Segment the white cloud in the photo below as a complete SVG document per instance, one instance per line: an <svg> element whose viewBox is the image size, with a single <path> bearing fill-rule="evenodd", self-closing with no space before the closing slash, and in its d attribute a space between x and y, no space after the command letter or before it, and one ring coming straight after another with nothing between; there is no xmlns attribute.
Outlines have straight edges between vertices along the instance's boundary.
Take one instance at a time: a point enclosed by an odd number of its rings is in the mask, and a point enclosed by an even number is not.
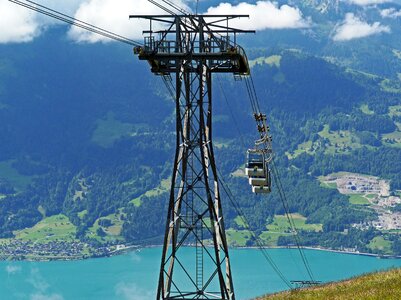
<svg viewBox="0 0 401 300"><path fill-rule="evenodd" d="M39 34L40 30L39 25L33 13L6 0L0 0L0 43L7 43L28 42L34 39Z"/></svg>
<svg viewBox="0 0 401 300"><path fill-rule="evenodd" d="M380 4L392 2L392 0L349 0L349 2L360 6L366 6Z"/></svg>
<svg viewBox="0 0 401 300"><path fill-rule="evenodd" d="M54 0L32 0L39 3L52 9L57 10L68 15L69 15L73 14L82 3L86 1L87 0L70 0L66 1ZM48 19L50 18L46 17L44 18Z"/></svg>
<svg viewBox="0 0 401 300"><path fill-rule="evenodd" d="M367 23L356 16L352 13L347 13L344 21L335 28L334 33L333 40L336 41L349 41L349 40L361 38L377 34L384 33L390 33L390 27L382 25L380 22L375 22L372 24Z"/></svg>
<svg viewBox="0 0 401 300"><path fill-rule="evenodd" d="M25 8L6 0L0 0L0 43L15 43L30 42L41 33L46 26L57 22L49 17L45 17ZM43 0L39 2L44 5L47 5L56 10L62 11L67 14L73 14L75 11L83 0L71 0L67 1L47 0Z"/></svg>
<svg viewBox="0 0 401 300"><path fill-rule="evenodd" d="M58 11L99 27L142 42L142 31L148 28L149 21L128 19L128 14L166 14L161 9L152 4L147 0L73 0L66 1L52 0L41 0L40 3ZM290 28L302 28L309 27L310 21L304 18L301 11L297 8L287 5L279 6L276 2L268 1L258 1L255 5L244 2L234 6L229 3L222 3L216 7L208 8L208 14L247 14L251 16L250 20L244 18L231 24L243 28L262 30L269 28L273 29ZM61 23L52 18L36 13L5 0L0 0L0 43L18 43L31 41L38 36L49 26ZM72 26L67 35L76 42L105 42L109 39ZM173 0L173 2L184 9L189 10L185 3L193 0Z"/></svg>
<svg viewBox="0 0 401 300"><path fill-rule="evenodd" d="M380 13L383 18L391 18L395 19L396 18L401 17L401 10L397 10L394 8L390 8L388 9L382 9Z"/></svg>
<svg viewBox="0 0 401 300"><path fill-rule="evenodd" d="M130 258L133 262L138 263L142 261L142 257L135 251L132 251L130 254Z"/></svg>
<svg viewBox="0 0 401 300"><path fill-rule="evenodd" d="M29 296L30 300L62 300L64 299L62 295L54 293L48 293L47 291L50 287L49 283L41 276L39 269L33 268L31 272L30 276L27 281L31 284L35 291Z"/></svg>
<svg viewBox="0 0 401 300"><path fill-rule="evenodd" d="M142 31L149 28L149 21L144 20L128 19L129 14L166 14L164 11L152 4L147 0L122 0L118 1L112 0L89 0L89 1L82 3L75 14L75 18L126 37L134 39L142 39ZM106 38L76 27L71 27L69 33L69 37L78 42L87 42L92 43L101 41L103 42L110 41ZM181 0L175 0L174 2L179 6L188 9Z"/></svg>
<svg viewBox="0 0 401 300"><path fill-rule="evenodd" d="M154 292L141 289L135 283L129 284L121 282L116 285L115 289L116 295L117 296L121 299L128 300L142 300L151 299L155 297Z"/></svg>
<svg viewBox="0 0 401 300"><path fill-rule="evenodd" d="M16 274L21 272L21 267L19 266L12 265L8 265L7 264L6 269L7 274L11 275Z"/></svg>
<svg viewBox="0 0 401 300"><path fill-rule="evenodd" d="M234 6L229 3L222 3L215 7L208 8L207 14L249 14L250 19L243 18L239 20L233 20L230 25L236 27L243 29L253 29L257 30L272 29L282 29L305 28L310 26L310 20L305 19L302 13L298 8L287 5L279 6L276 2L266 1L259 1L255 4L251 4L244 2Z"/></svg>
<svg viewBox="0 0 401 300"><path fill-rule="evenodd" d="M49 287L49 285L46 281L41 275L39 271L39 269L35 268L31 270L31 274L27 281L34 287L36 291L42 292L46 291Z"/></svg>
<svg viewBox="0 0 401 300"><path fill-rule="evenodd" d="M61 300L65 299L60 295L56 294L47 295L39 293L38 294L34 294L30 296L30 300Z"/></svg>
<svg viewBox="0 0 401 300"><path fill-rule="evenodd" d="M117 1L109 0L70 0L66 1L52 0L40 0L39 3L55 10L74 17L83 21L127 37L134 38L142 38L142 30L148 28L150 22L146 21L128 20L129 14L155 14L166 13L146 0L121 0ZM49 17L37 13L6 0L0 0L0 43L18 43L31 41L42 33L46 27L56 24L63 24L58 21ZM73 40L83 42L90 42L105 41L108 39L75 27L70 28L69 35ZM184 4L183 0L173 0L173 2L188 10L188 7Z"/></svg>

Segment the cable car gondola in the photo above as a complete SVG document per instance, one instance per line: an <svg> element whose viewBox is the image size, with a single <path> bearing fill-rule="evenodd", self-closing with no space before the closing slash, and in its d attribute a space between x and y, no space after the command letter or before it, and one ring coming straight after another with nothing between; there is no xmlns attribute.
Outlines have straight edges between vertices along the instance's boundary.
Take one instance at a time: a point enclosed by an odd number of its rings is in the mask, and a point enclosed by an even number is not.
<svg viewBox="0 0 401 300"><path fill-rule="evenodd" d="M249 183L252 187L252 192L256 194L266 194L271 192L271 180L269 164L272 159L272 155L271 138L268 133L269 129L266 122L266 115L260 113L254 115L258 125L258 130L261 134L261 138L255 142L255 149L247 149L247 161L245 167L245 173L248 177Z"/></svg>
<svg viewBox="0 0 401 300"><path fill-rule="evenodd" d="M264 153L254 149L249 149L247 152L247 162L245 168L245 173L249 179L249 183L252 187L252 192L258 194L266 194L271 192L271 178L270 174L269 165L265 157Z"/></svg>

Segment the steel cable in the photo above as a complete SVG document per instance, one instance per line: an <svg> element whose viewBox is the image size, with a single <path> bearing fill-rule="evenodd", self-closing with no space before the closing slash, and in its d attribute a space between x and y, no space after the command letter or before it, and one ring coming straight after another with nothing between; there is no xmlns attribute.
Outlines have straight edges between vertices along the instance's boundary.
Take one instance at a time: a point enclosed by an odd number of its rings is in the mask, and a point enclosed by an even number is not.
<svg viewBox="0 0 401 300"><path fill-rule="evenodd" d="M61 21L68 24L81 28L93 33L133 46L143 46L140 43L123 36L101 28L83 21L77 19L40 4L33 1L27 0L23 1L15 0L9 0L9 1L21 6L48 16Z"/></svg>
<svg viewBox="0 0 401 300"><path fill-rule="evenodd" d="M276 273L287 286L287 287L291 289L293 288L290 281L286 278L272 258L261 240L254 232L251 228L248 220L245 215L241 209L239 204L236 200L231 191L229 187L222 178L222 175L219 170L217 170L219 178L218 180L224 191L229 199L231 203L244 225L246 229L251 235L254 240L258 248L261 252L265 259L270 265Z"/></svg>
<svg viewBox="0 0 401 300"><path fill-rule="evenodd" d="M299 252L304 266L311 280L315 282L313 273L306 255L301 245L302 244L296 226L289 209L289 203L284 190L279 173L273 159L272 158L273 172L273 177L279 192L279 196L284 208L286 217L288 222L291 229L294 234L294 238L297 248ZM245 78L246 87L250 101L251 106L254 114L261 114L260 105L255 86L254 81L250 74L249 78ZM236 126L238 131L241 136L241 133L238 126ZM230 104L227 102L228 106Z"/></svg>

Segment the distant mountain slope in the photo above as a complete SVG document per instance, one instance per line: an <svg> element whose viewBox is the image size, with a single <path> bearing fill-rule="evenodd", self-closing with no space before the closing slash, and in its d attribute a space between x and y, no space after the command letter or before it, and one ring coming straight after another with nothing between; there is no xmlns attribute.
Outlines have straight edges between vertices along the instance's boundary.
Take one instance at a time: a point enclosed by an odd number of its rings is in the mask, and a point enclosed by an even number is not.
<svg viewBox="0 0 401 300"><path fill-rule="evenodd" d="M332 299L341 300L364 299L399 299L401 292L401 269L391 270L392 271L374 273L365 275L348 280L339 282L331 283L316 287L303 289L280 293L274 295L258 298L260 300L277 300L281 299L290 300L299 300L306 299L323 300Z"/></svg>
<svg viewBox="0 0 401 300"><path fill-rule="evenodd" d="M75 239L96 244L122 243L160 243L163 233L165 208L175 144L174 104L160 80L152 75L147 64L136 60L130 48L114 44L98 45L77 45L65 40L62 29L53 29L30 44L0 46L0 204L0 237L7 238L24 235L22 231L57 215L66 216L71 222ZM386 251L401 251L399 237L391 232L382 232L373 228L357 229L354 224L366 224L378 218L377 212L369 207L357 205L347 196L327 187L318 180L318 176L343 171L372 175L391 181L391 192L396 193L401 187L399 176L401 151L399 102L400 91L390 78L340 66L330 58L317 56L301 49L282 49L270 50L253 48L249 50L252 63L253 77L263 110L268 114L273 136L276 159L291 210L299 225L305 244L380 252L376 237L381 235ZM237 82L230 76L218 76L214 82L214 131L217 165L248 217L252 227L268 245L285 245L293 243L293 236L283 221L284 208L276 190L266 198L253 196L242 172L246 149L252 146L257 134L254 124L244 82ZM238 245L249 245L253 243L227 199L223 199L230 241Z"/></svg>
<svg viewBox="0 0 401 300"><path fill-rule="evenodd" d="M354 1L314 0L304 0L302 1L277 1L282 5L289 4L301 10L304 17L310 19L311 27L298 30L272 30L258 31L255 36L249 36L242 38L248 46L263 49L270 49L295 48L320 57L325 57L332 60L337 64L367 72L377 74L397 80L398 73L401 68L401 61L393 52L401 49L401 41L399 37L401 33L401 17L382 17L381 12L385 9L393 9L398 12L401 8L401 1L390 1L386 3L377 3L369 6L369 1L360 1L363 5L356 5ZM346 14L352 14L366 26L374 24L389 27L390 33L375 34L362 38L357 38L346 41L334 41L333 38L338 27L345 22Z"/></svg>

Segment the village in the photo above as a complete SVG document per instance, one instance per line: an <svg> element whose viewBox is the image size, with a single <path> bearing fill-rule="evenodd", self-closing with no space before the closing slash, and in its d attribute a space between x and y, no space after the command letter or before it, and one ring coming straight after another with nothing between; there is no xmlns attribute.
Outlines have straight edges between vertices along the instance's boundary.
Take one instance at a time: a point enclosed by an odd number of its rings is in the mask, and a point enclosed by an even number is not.
<svg viewBox="0 0 401 300"><path fill-rule="evenodd" d="M13 239L6 243L0 243L0 260L41 260L39 261L47 260L65 260L82 259L92 257L99 257L108 256L116 250L115 247L106 246L98 247L92 247L85 243L78 241L51 241L47 243L34 243L29 240L23 240Z"/></svg>
<svg viewBox="0 0 401 300"><path fill-rule="evenodd" d="M350 202L354 204L363 205L367 206L375 211L378 215L378 220L377 220L363 224L355 224L355 227L362 228L367 228L371 226L379 230L401 230L401 212L395 211L392 209L401 203L400 191L391 191L390 186L390 182L373 176L342 172L328 175L320 178L323 186L334 187L341 193L350 197Z"/></svg>

